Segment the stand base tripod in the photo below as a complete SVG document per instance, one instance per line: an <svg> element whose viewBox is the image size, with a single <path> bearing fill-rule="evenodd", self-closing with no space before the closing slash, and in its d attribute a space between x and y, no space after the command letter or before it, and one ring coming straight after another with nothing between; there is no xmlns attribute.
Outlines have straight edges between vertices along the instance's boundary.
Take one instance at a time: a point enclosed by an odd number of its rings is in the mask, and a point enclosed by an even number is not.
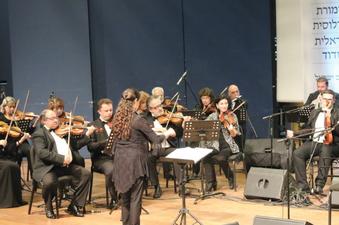
<svg viewBox="0 0 339 225"><path fill-rule="evenodd" d="M188 209L184 208L181 208L179 212L179 213L175 219L173 223L173 225L184 224L186 225L187 214L193 218L195 222L194 223L194 224L198 224L202 225L202 224L195 216L190 213ZM180 219L180 223L177 223L179 219Z"/></svg>

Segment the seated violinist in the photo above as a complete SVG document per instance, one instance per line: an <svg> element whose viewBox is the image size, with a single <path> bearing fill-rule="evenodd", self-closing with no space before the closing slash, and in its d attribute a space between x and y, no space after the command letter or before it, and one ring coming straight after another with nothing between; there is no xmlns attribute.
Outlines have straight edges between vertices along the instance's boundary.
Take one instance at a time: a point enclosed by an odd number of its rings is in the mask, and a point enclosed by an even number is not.
<svg viewBox="0 0 339 225"><path fill-rule="evenodd" d="M312 140L305 141L302 146L297 149L293 152L293 161L296 179L298 187L309 194L311 191L307 182L306 169L306 161L310 159L310 158L314 150L314 156L319 156L318 169L318 174L315 181L316 186L314 192L317 194L323 194L323 188L326 182L329 169L332 161L331 158L332 154L338 154L337 147L339 140L339 126L337 126L339 119L339 111L334 107L335 97L335 93L331 90L324 90L321 95L321 108L314 109L311 113L308 121L305 125L305 129L295 132L288 130L287 133L287 137L291 138L291 137L304 134L310 136L306 134L313 131ZM335 127L334 131L324 133L324 129L332 128Z"/></svg>
<svg viewBox="0 0 339 225"><path fill-rule="evenodd" d="M151 183L155 188L153 198L161 198L162 191L159 182L158 173L156 167L156 162L159 157L165 156L174 151L177 146L177 138L181 138L183 131L181 125L176 125L170 122L167 129L166 127L166 123L162 124L159 121L160 117L164 115L164 110L162 107L162 103L160 98L155 96L149 96L147 103L148 107L148 111L149 111L145 117L150 126L155 132L160 134L167 130L172 130L173 135L161 144L163 146L153 146L152 151L149 155L148 163L149 169L149 179ZM170 173L171 165L170 163L163 163L164 171L164 176L169 179L171 177ZM178 175L180 172L180 167L174 164L175 174ZM176 175L178 183L180 176Z"/></svg>
<svg viewBox="0 0 339 225"><path fill-rule="evenodd" d="M20 175L20 170L19 165L14 161L16 161L15 157L13 160L13 155L12 153L17 151L17 147L15 142L7 142L5 139L6 134L0 133L0 208L4 208L17 207L26 204L22 198L21 182Z"/></svg>
<svg viewBox="0 0 339 225"><path fill-rule="evenodd" d="M216 109L214 101L214 95L213 90L207 87L203 88L199 91L199 106L198 104L195 108L195 110L201 111L202 113L201 119L206 119L211 113L216 112Z"/></svg>
<svg viewBox="0 0 339 225"><path fill-rule="evenodd" d="M34 132L32 136L32 140L34 148L34 156L35 158L33 168L33 178L37 181L42 183L42 194L45 204L45 208L46 218L55 219L56 217L53 210L52 201L56 194L58 183L57 177L66 175L70 175L74 177L72 180L72 187L75 191L70 204L67 209L68 213L78 217L84 217L83 210L80 208L84 207L89 190L90 185L91 173L86 169L81 166L72 163L73 157L67 141L56 134L56 130L59 125L59 119L54 111L46 109L41 112L41 119L42 127Z"/></svg>
<svg viewBox="0 0 339 225"><path fill-rule="evenodd" d="M138 114L142 116L146 116L148 112L147 104L147 100L150 96L147 92L141 91L139 91L139 96L140 94L139 101L139 106L136 112Z"/></svg>
<svg viewBox="0 0 339 225"><path fill-rule="evenodd" d="M221 123L221 127L219 135L219 140L213 141L202 141L200 146L213 149L213 152L203 159L203 164L205 171L206 187L206 191L210 192L217 189L217 183L215 171L214 164L218 163L228 181L230 189L234 189L234 177L233 172L229 169L228 158L233 154L238 154L240 149L233 138L240 134L238 123L236 115L228 110L228 100L226 96L221 96L215 100L217 111L209 115L206 120L219 120Z"/></svg>
<svg viewBox="0 0 339 225"><path fill-rule="evenodd" d="M112 126L111 125L112 120L113 116L113 105L111 100L107 98L103 98L98 101L97 106L97 111L99 115L99 118L92 122L91 125L95 126L96 130L91 136L91 141L87 144L88 150L91 154L92 165L96 171L100 171L105 175L106 183L108 189L111 197L110 208L115 208L117 201L117 195L112 180L113 162L112 157L107 155L103 153L105 149L109 135L110 135Z"/></svg>
<svg viewBox="0 0 339 225"><path fill-rule="evenodd" d="M165 98L164 89L161 87L154 87L151 92L152 96L159 97L162 104L164 102Z"/></svg>
<svg viewBox="0 0 339 225"><path fill-rule="evenodd" d="M80 155L79 151L82 147L87 145L90 141L90 135L94 132L96 128L94 126L90 126L85 129L70 129L72 130L70 138L70 147L72 151L73 157L72 163L85 167L85 162L84 158ZM49 109L55 112L60 121L60 125L56 132L61 136L66 139L68 136L69 126L66 125L69 124L70 118L69 114L64 111L64 102L61 98L57 97L51 97L48 102L48 109ZM82 120L84 126L84 118L80 116L72 116L71 121L75 120L75 118ZM72 132L76 130L77 132ZM80 130L80 135L78 132Z"/></svg>
<svg viewBox="0 0 339 225"><path fill-rule="evenodd" d="M11 159L20 163L21 163L22 157L27 157L29 160L30 154L29 155L30 148L30 144L26 141L30 138L30 134L25 132L21 132L20 128L18 126L15 115L14 115L17 102L13 97L8 96L4 98L2 103L0 107L1 112L0 113L0 121L4 122L5 124L10 125L11 120L13 120L12 127L16 127L14 128L19 131L10 133L12 135L9 135L8 140L8 144L15 143L16 147L15 146L15 151L11 151Z"/></svg>

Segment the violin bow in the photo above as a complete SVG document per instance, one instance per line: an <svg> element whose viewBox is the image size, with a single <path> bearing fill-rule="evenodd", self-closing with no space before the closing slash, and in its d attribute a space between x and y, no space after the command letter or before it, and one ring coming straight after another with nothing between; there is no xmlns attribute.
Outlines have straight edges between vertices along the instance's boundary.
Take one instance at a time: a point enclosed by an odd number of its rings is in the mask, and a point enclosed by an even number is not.
<svg viewBox="0 0 339 225"><path fill-rule="evenodd" d="M8 127L7 133L5 139L7 141L11 127L12 127L14 121L14 117L17 111L20 100L18 99L16 103L16 106L11 119L10 122L9 126Z"/></svg>
<svg viewBox="0 0 339 225"><path fill-rule="evenodd" d="M28 104L28 99L30 94L30 90L28 88L27 92L24 105L23 108L23 114L25 114L26 110L27 102Z"/></svg>
<svg viewBox="0 0 339 225"><path fill-rule="evenodd" d="M170 113L170 115L166 124L165 128L167 129L171 118L172 118L174 111L178 103L178 102L180 95L177 91L177 93L176 96L177 94L175 102L172 109Z"/></svg>
<svg viewBox="0 0 339 225"><path fill-rule="evenodd" d="M245 101L242 102L242 103L238 105L235 109L230 112L234 113L236 111L247 102Z"/></svg>

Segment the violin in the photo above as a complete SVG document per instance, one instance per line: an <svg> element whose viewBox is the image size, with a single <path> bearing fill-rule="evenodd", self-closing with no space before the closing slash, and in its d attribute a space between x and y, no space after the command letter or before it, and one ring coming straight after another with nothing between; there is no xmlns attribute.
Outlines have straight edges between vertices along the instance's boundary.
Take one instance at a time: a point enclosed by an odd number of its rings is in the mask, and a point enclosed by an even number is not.
<svg viewBox="0 0 339 225"><path fill-rule="evenodd" d="M68 134L69 130L70 132L70 134L73 135L78 136L82 134L85 128L86 130L88 122L89 121L85 121L84 117L79 115L70 117L66 115L63 117L59 118L59 126L55 131L55 132L58 136L62 137ZM71 124L70 122L71 120Z"/></svg>
<svg viewBox="0 0 339 225"><path fill-rule="evenodd" d="M333 143L333 136L331 131L327 132L326 132L324 141L323 143L327 145L328 145ZM330 115L328 116L327 114L325 117L325 129L329 129L331 126L331 120Z"/></svg>
<svg viewBox="0 0 339 225"><path fill-rule="evenodd" d="M176 125L181 125L183 121L184 117L183 117L182 113L178 112L174 113L171 115L171 113L167 111L165 111L164 114L160 115L157 119L158 120L160 124L168 124L166 123L170 122Z"/></svg>
<svg viewBox="0 0 339 225"><path fill-rule="evenodd" d="M18 110L15 115L15 117L14 115L15 120L32 120L36 118L39 118L40 116L35 114L32 112L28 112L24 113L24 112Z"/></svg>
<svg viewBox="0 0 339 225"><path fill-rule="evenodd" d="M163 103L163 107L168 109L172 109L174 107L175 103L175 101L168 98L164 99ZM179 104L177 104L176 107L176 111L179 112L183 111L188 110L187 108Z"/></svg>
<svg viewBox="0 0 339 225"><path fill-rule="evenodd" d="M7 135L8 132L8 135L14 138L18 138L20 137L24 134L19 127L13 126L10 127L10 129L9 129L9 125L6 123L2 121L0 121L0 133L4 135Z"/></svg>
<svg viewBox="0 0 339 225"><path fill-rule="evenodd" d="M236 127L238 126L236 122L236 115L231 112L227 112L219 115L219 119L220 121L223 125L229 132L231 137L235 137L237 134L237 132Z"/></svg>

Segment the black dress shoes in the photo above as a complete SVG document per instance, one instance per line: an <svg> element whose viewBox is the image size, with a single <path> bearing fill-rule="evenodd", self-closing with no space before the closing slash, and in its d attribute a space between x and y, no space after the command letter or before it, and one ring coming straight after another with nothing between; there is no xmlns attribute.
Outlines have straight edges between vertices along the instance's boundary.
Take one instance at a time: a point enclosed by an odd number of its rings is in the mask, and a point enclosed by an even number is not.
<svg viewBox="0 0 339 225"><path fill-rule="evenodd" d="M74 216L79 217L84 217L84 215L82 209L81 209L77 206L73 204L70 204L67 209L66 212Z"/></svg>
<svg viewBox="0 0 339 225"><path fill-rule="evenodd" d="M47 218L52 219L56 219L56 215L54 214L53 210L52 210L45 208L45 213Z"/></svg>
<svg viewBox="0 0 339 225"><path fill-rule="evenodd" d="M162 194L162 190L160 186L161 185L156 185L155 188L154 195L153 193L153 198L160 198Z"/></svg>
<svg viewBox="0 0 339 225"><path fill-rule="evenodd" d="M323 194L323 188L317 185L316 186L314 190L314 193L317 194Z"/></svg>

